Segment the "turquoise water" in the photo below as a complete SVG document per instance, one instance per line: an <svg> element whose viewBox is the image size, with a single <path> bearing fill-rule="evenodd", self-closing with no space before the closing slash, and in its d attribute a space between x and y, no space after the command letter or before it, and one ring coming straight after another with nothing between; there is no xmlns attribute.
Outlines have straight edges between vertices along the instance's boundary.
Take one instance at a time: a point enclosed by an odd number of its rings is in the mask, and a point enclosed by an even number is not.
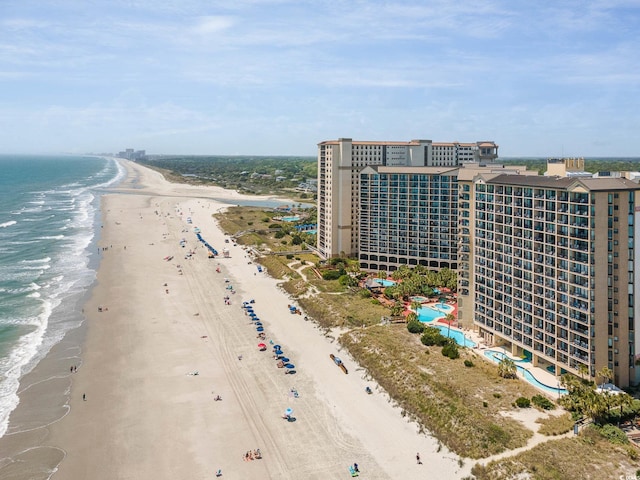
<svg viewBox="0 0 640 480"><path fill-rule="evenodd" d="M300 217L298 216L289 216L285 217L282 217L282 221L289 222L295 222L300 220Z"/></svg>
<svg viewBox="0 0 640 480"><path fill-rule="evenodd" d="M466 347L475 348L477 344L468 337L464 335L462 331L456 329L450 328L445 325L434 325L445 337L452 338L458 345Z"/></svg>
<svg viewBox="0 0 640 480"><path fill-rule="evenodd" d="M420 302L424 302L428 301L428 299L427 297L419 296L413 296L409 298L412 302L415 301Z"/></svg>
<svg viewBox="0 0 640 480"><path fill-rule="evenodd" d="M563 395L569 393L565 388L553 387L545 384L536 379L532 373L526 368L531 366L530 360L518 360L512 358L518 370L529 383L545 391L555 395ZM488 350L483 353L486 357L497 363L499 363L506 355L502 352Z"/></svg>
<svg viewBox="0 0 640 480"><path fill-rule="evenodd" d="M394 286L398 283L396 282L391 280L383 279L376 279L376 282L385 287Z"/></svg>
<svg viewBox="0 0 640 480"><path fill-rule="evenodd" d="M69 330L78 326L82 321L80 301L95 278L96 253L92 243L96 235L99 192L123 176L122 168L113 160L95 157L45 156L8 156L0 156L0 273L0 437L5 433L9 414L18 403L17 390L20 377L29 371Z"/></svg>
<svg viewBox="0 0 640 480"><path fill-rule="evenodd" d="M424 322L432 322L439 318L444 318L448 314L454 312L454 307L446 304L438 304L434 306L423 306L418 308L417 312L419 321Z"/></svg>

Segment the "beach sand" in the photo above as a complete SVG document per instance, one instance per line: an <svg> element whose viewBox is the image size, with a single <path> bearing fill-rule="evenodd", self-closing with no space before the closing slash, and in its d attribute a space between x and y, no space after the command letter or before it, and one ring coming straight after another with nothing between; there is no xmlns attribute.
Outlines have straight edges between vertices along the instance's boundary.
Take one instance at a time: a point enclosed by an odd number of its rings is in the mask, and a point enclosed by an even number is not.
<svg viewBox="0 0 640 480"><path fill-rule="evenodd" d="M198 187L167 183L159 173L123 160L128 176L113 192L102 196L103 228L99 247L101 258L97 282L85 307L85 326L69 334L23 382L21 404L11 417L9 432L0 441L0 479L47 479L56 467L55 479L211 479L220 468L224 479L340 479L350 477L348 466L358 462L361 479L427 478L457 479L469 474L471 461L460 467L457 458L401 415L401 411L377 388L339 345L303 316L289 314L290 299L267 274L259 273L245 249L228 243L211 215L227 206L209 198L242 198L239 194L214 187ZM254 309L264 325L268 350L259 352L257 331L241 305L247 299L255 299ZM297 371L289 376L276 366L270 343L279 344ZM193 227L201 228L202 237L219 251L228 246L231 258L209 259L205 248L196 238ZM342 358L350 372L346 376L328 357L332 353ZM245 452L260 448L263 459L245 461ZM294 422L281 418L286 408L293 409ZM69 373L70 365L79 365L77 373ZM365 394L367 384L375 389L372 395ZM23 427L34 417L33 430ZM196 253L188 259L184 255L193 249ZM230 296L231 305L225 305L224 296ZM236 293L230 294L227 285L232 285ZM419 451L423 464L415 462Z"/></svg>

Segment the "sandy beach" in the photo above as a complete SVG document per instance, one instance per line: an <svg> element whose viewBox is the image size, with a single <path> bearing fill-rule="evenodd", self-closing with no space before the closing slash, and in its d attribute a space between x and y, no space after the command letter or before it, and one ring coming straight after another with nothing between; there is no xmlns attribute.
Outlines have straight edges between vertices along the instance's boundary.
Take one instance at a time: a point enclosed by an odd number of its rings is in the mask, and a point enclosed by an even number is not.
<svg viewBox="0 0 640 480"><path fill-rule="evenodd" d="M266 273L259 273L245 249L229 243L211 215L227 206L210 198L242 199L239 194L214 187L197 187L167 183L156 171L126 161L127 179L102 198L103 229L99 245L101 260L96 284L84 308L86 325L59 344L26 383L12 421L23 426L41 411L52 417L45 427L9 431L0 443L0 479L212 479L219 468L223 479L350 479L349 465L358 464L362 479L458 479L468 475L472 461L460 467L457 457L405 419L401 413L339 346L302 315L290 315L287 306L293 302ZM241 302L255 299L254 310L263 324L268 350L259 351L256 329ZM271 345L278 344L296 368L291 376L276 366ZM209 259L205 247L197 239L193 229L198 226L204 239L221 252L226 245L231 257ZM347 376L328 358L333 353L343 359L350 372ZM260 449L262 459L246 460L245 453ZM292 408L295 422L282 419L285 409ZM54 415L42 404L61 402ZM68 403L52 392L68 391ZM375 390L371 396L364 393L367 384ZM419 451L422 465L415 460Z"/></svg>

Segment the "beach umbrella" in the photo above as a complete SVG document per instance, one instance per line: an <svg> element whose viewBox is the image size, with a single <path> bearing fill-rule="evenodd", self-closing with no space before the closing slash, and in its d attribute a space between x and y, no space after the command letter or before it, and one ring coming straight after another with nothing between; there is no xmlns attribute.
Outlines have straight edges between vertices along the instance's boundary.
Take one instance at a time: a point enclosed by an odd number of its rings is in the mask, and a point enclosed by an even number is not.
<svg viewBox="0 0 640 480"><path fill-rule="evenodd" d="M261 326L264 325L260 322L255 322L255 326Z"/></svg>
<svg viewBox="0 0 640 480"><path fill-rule="evenodd" d="M273 349L275 350L279 350L281 347L280 345L276 344L277 345L273 345Z"/></svg>
<svg viewBox="0 0 640 480"><path fill-rule="evenodd" d="M264 328L260 326L256 328L256 331L260 332L264 331Z"/></svg>
<svg viewBox="0 0 640 480"><path fill-rule="evenodd" d="M251 320L257 323L261 320L256 316L257 317L252 317Z"/></svg>
<svg viewBox="0 0 640 480"><path fill-rule="evenodd" d="M266 348L266 344L264 343L259 343L258 346L260 348Z"/></svg>
<svg viewBox="0 0 640 480"><path fill-rule="evenodd" d="M280 358L280 360L286 363L287 362L289 362L289 358L285 357L281 357L283 358Z"/></svg>
<svg viewBox="0 0 640 480"><path fill-rule="evenodd" d="M296 366L290 363L287 363L283 366L288 369L292 369Z"/></svg>
<svg viewBox="0 0 640 480"><path fill-rule="evenodd" d="M284 416L289 416L293 414L293 409L291 408L287 408L284 413L286 415Z"/></svg>
<svg viewBox="0 0 640 480"><path fill-rule="evenodd" d="M277 355L280 355L284 353L279 349L277 349L273 352Z"/></svg>

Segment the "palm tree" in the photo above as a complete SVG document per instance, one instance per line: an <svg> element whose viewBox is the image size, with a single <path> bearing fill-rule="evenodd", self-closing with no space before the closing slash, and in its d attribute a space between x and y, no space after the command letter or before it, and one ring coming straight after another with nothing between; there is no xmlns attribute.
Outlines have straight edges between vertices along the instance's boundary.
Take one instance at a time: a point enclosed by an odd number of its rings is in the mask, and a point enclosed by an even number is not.
<svg viewBox="0 0 640 480"><path fill-rule="evenodd" d="M401 315L404 310L404 305L402 302L396 301L394 305L391 308L391 316L397 316Z"/></svg>
<svg viewBox="0 0 640 480"><path fill-rule="evenodd" d="M422 304L421 302L415 300L411 302L410 306L411 310L412 310L417 313L419 308L421 308Z"/></svg>
<svg viewBox="0 0 640 480"><path fill-rule="evenodd" d="M416 313L414 312L410 312L407 316L407 322L418 321L418 317Z"/></svg>
<svg viewBox="0 0 640 480"><path fill-rule="evenodd" d="M584 378L589 372L589 370L587 366L581 363L581 364L578 365L577 369L580 375L582 380L584 380Z"/></svg>
<svg viewBox="0 0 640 480"><path fill-rule="evenodd" d="M382 270L377 273L377 278L382 279L386 279L387 277L387 272Z"/></svg>
<svg viewBox="0 0 640 480"><path fill-rule="evenodd" d="M609 382L613 377L613 373L611 369L609 369L606 365L596 372L596 377L601 377L603 380L601 387L606 383L610 383Z"/></svg>
<svg viewBox="0 0 640 480"><path fill-rule="evenodd" d="M498 366L498 373L501 377L509 379L510 378L516 378L517 368L515 362L511 359L505 356L503 357Z"/></svg>

